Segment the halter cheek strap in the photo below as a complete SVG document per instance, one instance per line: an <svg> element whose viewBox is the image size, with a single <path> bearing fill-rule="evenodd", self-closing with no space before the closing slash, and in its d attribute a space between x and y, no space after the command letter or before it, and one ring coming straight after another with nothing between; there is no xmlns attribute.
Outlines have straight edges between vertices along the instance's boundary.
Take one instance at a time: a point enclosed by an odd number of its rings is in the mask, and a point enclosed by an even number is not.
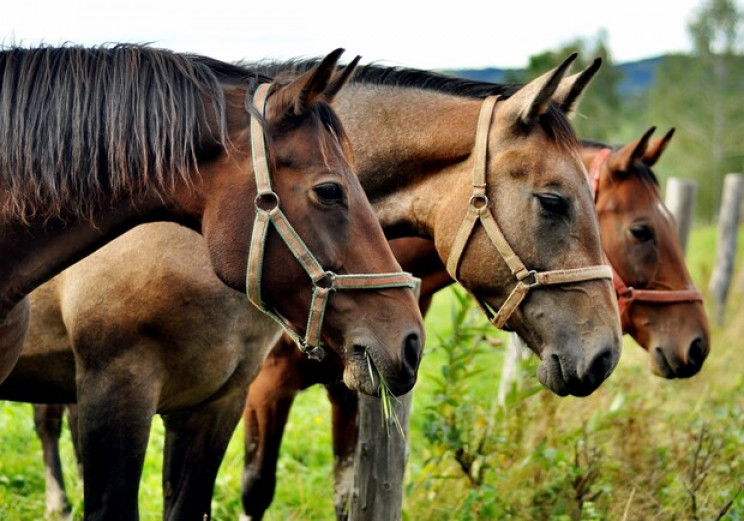
<svg viewBox="0 0 744 521"><path fill-rule="evenodd" d="M696 289L675 290L638 289L627 285L614 267L612 269L613 285L617 295L619 311L623 327L630 322L630 311L633 303L640 302L658 304L669 304L687 302L703 301L703 294ZM594 158L590 164L589 173L591 182L594 192L595 205L598 204L601 168L613 151L609 148L603 148Z"/></svg>
<svg viewBox="0 0 744 521"><path fill-rule="evenodd" d="M562 270L543 271L529 270L510 246L491 211L489 199L486 194L487 182L486 177L488 134L493 112L499 97L492 96L485 99L481 107L476 132L476 141L474 149L475 161L473 172L473 191L468 203L468 210L453 243L447 262L447 271L456 280L465 247L475 228L476 223L480 222L492 243L516 279L516 284L499 310L494 313L482 299L472 294L494 326L501 329L517 309L530 290L538 287L612 278L611 267L602 265Z"/></svg>
<svg viewBox="0 0 744 521"><path fill-rule="evenodd" d="M255 201L256 211L246 274L246 290L248 298L253 304L280 324L287 333L310 358L322 359L325 354L321 340L323 318L330 294L335 291L358 290L374 290L394 288L415 288L421 281L406 272L397 272L374 274L339 274L325 270L298 234L280 208L280 197L272 190L265 143L264 129L257 118L251 117L251 136L253 163L257 192ZM288 321L262 299L261 289L266 240L271 224L293 255L310 277L313 287L308 319L304 339ZM263 115L269 92L270 84L262 84L256 90L253 101L254 107Z"/></svg>

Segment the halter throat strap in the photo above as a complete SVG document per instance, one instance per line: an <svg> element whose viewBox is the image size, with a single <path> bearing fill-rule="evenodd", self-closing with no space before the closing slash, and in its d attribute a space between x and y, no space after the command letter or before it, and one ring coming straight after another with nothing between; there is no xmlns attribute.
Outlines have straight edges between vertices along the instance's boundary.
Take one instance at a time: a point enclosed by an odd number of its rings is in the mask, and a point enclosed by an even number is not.
<svg viewBox="0 0 744 521"><path fill-rule="evenodd" d="M250 126L253 166L257 190L255 202L256 210L246 273L246 290L249 300L259 309L278 322L303 352L311 358L321 360L325 354L321 340L323 318L330 294L336 291L357 290L374 290L396 288L415 288L421 281L406 272L397 272L373 274L337 274L324 268L304 242L281 210L279 196L272 189L263 127L259 119L251 115ZM301 336L285 318L263 300L261 292L265 248L269 229L273 225L284 243L309 276L313 286L305 337ZM262 84L256 90L252 104L263 116L271 84ZM251 102L247 94L246 103Z"/></svg>
<svg viewBox="0 0 744 521"><path fill-rule="evenodd" d="M446 265L448 272L455 280L459 280L457 275L464 251L477 223L482 225L492 243L509 268L517 283L499 310L494 313L484 300L473 294L473 296L494 325L502 330L511 316L515 312L530 290L543 286L566 284L599 279L612 279L611 267L604 265L599 265L572 269L545 271L540 272L528 269L510 246L491 211L490 202L486 193L487 185L486 173L488 152L488 137L492 116L498 100L498 96L489 96L482 103L476 130L476 139L473 153L475 157L473 172L473 192L469 199L467 212L454 240Z"/></svg>

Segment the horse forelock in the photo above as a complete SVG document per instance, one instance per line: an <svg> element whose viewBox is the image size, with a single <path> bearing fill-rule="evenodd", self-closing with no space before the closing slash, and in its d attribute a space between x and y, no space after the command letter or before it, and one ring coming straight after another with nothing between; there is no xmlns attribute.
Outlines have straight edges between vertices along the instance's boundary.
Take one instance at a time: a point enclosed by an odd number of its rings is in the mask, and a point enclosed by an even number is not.
<svg viewBox="0 0 744 521"><path fill-rule="evenodd" d="M198 161L206 146L227 147L226 107L222 81L238 75L229 66L220 62L144 46L127 44L89 48L74 46L27 48L14 47L0 51L0 122L5 140L0 151L1 221L76 217L89 218L99 208L123 197L136 198L144 192L163 198L179 183L191 185L198 172Z"/></svg>

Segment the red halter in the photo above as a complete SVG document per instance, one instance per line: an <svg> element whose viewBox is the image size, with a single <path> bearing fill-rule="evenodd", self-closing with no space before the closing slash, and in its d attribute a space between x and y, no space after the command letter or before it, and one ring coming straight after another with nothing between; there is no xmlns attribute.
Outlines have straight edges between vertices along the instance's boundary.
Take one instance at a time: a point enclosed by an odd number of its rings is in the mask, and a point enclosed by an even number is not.
<svg viewBox="0 0 744 521"><path fill-rule="evenodd" d="M608 263L612 266L613 283L618 299L618 305L622 324L629 322L629 314L631 306L634 302L639 302L659 304L665 304L685 302L703 301L703 296L697 289L677 290L636 289L626 284L607 258ZM613 152L611 148L603 148L594 158L590 165L589 174L594 193L595 206L598 202L601 166Z"/></svg>

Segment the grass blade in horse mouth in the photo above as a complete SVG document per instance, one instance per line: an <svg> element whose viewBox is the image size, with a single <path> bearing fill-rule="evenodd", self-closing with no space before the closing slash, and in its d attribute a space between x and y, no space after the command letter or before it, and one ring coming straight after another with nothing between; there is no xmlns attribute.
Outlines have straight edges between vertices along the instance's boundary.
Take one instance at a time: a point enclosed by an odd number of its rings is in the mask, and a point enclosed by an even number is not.
<svg viewBox="0 0 744 521"><path fill-rule="evenodd" d="M381 417L382 423L386 430L388 437L390 437L390 424L393 423L403 439L405 440L405 433L395 411L393 401L399 402L397 398L390 390L384 379L373 366L373 362L366 349L364 355L367 362L370 378L374 384L376 372L380 379L379 390L379 394L381 410Z"/></svg>

